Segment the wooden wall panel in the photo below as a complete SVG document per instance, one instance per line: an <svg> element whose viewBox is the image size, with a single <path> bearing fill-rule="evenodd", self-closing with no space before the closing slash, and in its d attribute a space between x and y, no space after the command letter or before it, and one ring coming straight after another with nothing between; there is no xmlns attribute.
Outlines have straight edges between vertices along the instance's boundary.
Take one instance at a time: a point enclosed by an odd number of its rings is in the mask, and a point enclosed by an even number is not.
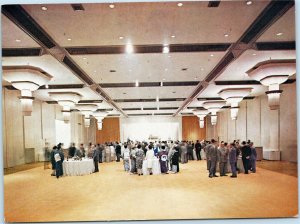
<svg viewBox="0 0 300 224"><path fill-rule="evenodd" d="M103 125L102 130L97 130L96 133L96 137L97 143L111 142L114 141L120 141L120 123L119 118L105 118L103 121Z"/></svg>
<svg viewBox="0 0 300 224"><path fill-rule="evenodd" d="M200 128L199 126L199 122L198 117L194 116L183 116L182 119L182 140L188 140L193 141L206 139L206 126L204 126L204 128ZM205 124L206 125L206 122L204 122Z"/></svg>

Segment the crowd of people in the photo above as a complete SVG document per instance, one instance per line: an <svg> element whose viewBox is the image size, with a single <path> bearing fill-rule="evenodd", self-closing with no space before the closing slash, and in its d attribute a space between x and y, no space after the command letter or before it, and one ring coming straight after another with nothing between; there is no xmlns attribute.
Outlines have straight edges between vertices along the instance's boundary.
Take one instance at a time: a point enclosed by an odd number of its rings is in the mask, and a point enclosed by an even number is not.
<svg viewBox="0 0 300 224"><path fill-rule="evenodd" d="M256 172L256 151L251 141L243 141L240 146L240 142L235 140L229 144L223 141L219 143L213 139L210 141L198 140L194 143L193 141L168 141L142 142L129 140L123 143L115 142L111 142L103 144L94 144L90 143L86 148L84 144L80 144L78 148L75 147L75 143L71 143L69 148L63 150L63 144L61 143L53 147L50 153L48 143L46 143L45 152L46 161L51 161L53 171L51 175L58 178L63 176L63 168L62 164L65 158L68 160L70 158L77 160L84 158L90 158L94 160L95 172L99 172L99 163L115 161L120 162L122 157L124 167L124 171L132 174L143 175L143 161L147 159L147 170L151 176L153 173L153 163L154 159L159 160L161 174L166 174L170 173L175 174L179 172L179 163L185 164L190 160L197 160L206 159L207 163L207 168L210 178L217 177L216 173L217 169L217 164L219 164L219 170L220 176L227 176L227 168L229 163L233 174L229 177L236 178L239 171L237 164L237 159L241 156L246 175L249 171Z"/></svg>

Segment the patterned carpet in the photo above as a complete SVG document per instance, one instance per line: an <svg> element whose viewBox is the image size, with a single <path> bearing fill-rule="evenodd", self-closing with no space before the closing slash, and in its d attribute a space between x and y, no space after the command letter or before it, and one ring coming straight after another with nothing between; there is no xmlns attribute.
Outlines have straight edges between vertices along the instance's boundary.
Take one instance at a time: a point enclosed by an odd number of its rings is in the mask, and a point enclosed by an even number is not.
<svg viewBox="0 0 300 224"><path fill-rule="evenodd" d="M59 179L50 176L51 170L46 170L41 166L4 176L4 189L5 217L8 222L83 221L128 220L192 219L247 218L290 217L298 215L298 181L296 177L264 169L259 167L256 174L241 174L235 179L228 177L208 178L205 161L192 161L180 166L181 170L179 174L143 176L129 175L123 171L122 163L112 163L100 164L100 173L83 176L64 177Z"/></svg>

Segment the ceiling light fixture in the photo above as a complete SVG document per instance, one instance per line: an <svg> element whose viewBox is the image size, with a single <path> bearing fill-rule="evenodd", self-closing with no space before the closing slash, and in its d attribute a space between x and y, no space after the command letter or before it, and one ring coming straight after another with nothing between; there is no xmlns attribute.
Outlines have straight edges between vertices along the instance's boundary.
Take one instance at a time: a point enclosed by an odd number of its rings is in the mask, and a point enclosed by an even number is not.
<svg viewBox="0 0 300 224"><path fill-rule="evenodd" d="M164 46L163 49L163 53L166 53L164 54L169 53L169 47L168 46Z"/></svg>
<svg viewBox="0 0 300 224"><path fill-rule="evenodd" d="M256 53L251 54L254 56L256 56Z"/></svg>
<svg viewBox="0 0 300 224"><path fill-rule="evenodd" d="M73 39L69 38L66 40L70 41Z"/></svg>
<svg viewBox="0 0 300 224"><path fill-rule="evenodd" d="M172 35L171 38L175 38L175 35Z"/></svg>
<svg viewBox="0 0 300 224"><path fill-rule="evenodd" d="M282 36L283 34L284 33L280 32L275 35L277 36Z"/></svg>
<svg viewBox="0 0 300 224"><path fill-rule="evenodd" d="M41 8L43 11L47 11L47 7L46 6L42 6Z"/></svg>
<svg viewBox="0 0 300 224"><path fill-rule="evenodd" d="M247 1L246 3L247 5L251 5L252 3L252 1Z"/></svg>
<svg viewBox="0 0 300 224"><path fill-rule="evenodd" d="M121 40L125 38L122 36L119 37L120 41Z"/></svg>
<svg viewBox="0 0 300 224"><path fill-rule="evenodd" d="M224 34L225 37L229 37L229 34Z"/></svg>
<svg viewBox="0 0 300 224"><path fill-rule="evenodd" d="M86 60L88 58L84 57L83 56L83 60Z"/></svg>
<svg viewBox="0 0 300 224"><path fill-rule="evenodd" d="M168 71L168 68L165 68L165 71Z"/></svg>
<svg viewBox="0 0 300 224"><path fill-rule="evenodd" d="M214 57L214 55L212 54L209 56Z"/></svg>
<svg viewBox="0 0 300 224"><path fill-rule="evenodd" d="M137 79L135 82L135 86L138 87L139 85L139 83Z"/></svg>
<svg viewBox="0 0 300 224"><path fill-rule="evenodd" d="M211 123L212 125L216 125L217 121L217 113L222 107L226 105L226 102L224 101L207 101L203 103L203 107L209 111L210 113L211 111Z"/></svg>
<svg viewBox="0 0 300 224"><path fill-rule="evenodd" d="M128 44L127 43L126 48L125 50L127 54L129 54L133 53L134 50L132 44Z"/></svg>
<svg viewBox="0 0 300 224"><path fill-rule="evenodd" d="M14 40L17 42L21 42L21 40L19 39Z"/></svg>
<svg viewBox="0 0 300 224"><path fill-rule="evenodd" d="M178 7L182 7L183 5L183 3L178 3L177 5Z"/></svg>
<svg viewBox="0 0 300 224"><path fill-rule="evenodd" d="M115 6L114 4L110 4L109 6L112 10Z"/></svg>

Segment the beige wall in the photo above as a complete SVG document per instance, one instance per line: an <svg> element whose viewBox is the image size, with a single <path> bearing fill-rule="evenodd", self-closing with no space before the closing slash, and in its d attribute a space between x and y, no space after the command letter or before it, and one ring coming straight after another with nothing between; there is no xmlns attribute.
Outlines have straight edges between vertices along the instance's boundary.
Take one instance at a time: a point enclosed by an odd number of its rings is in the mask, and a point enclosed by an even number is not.
<svg viewBox="0 0 300 224"><path fill-rule="evenodd" d="M238 119L235 121L230 119L230 111L229 109L218 111L218 117L217 124L214 128L210 123L210 118L207 119L207 139L213 138L229 142L233 141L234 139L247 140L249 139L253 141L256 146L262 146L265 151L272 150L273 145L273 141L278 141L279 148L281 152L281 160L297 162L297 122L296 99L296 83L291 84L285 84L280 87L283 91L280 100L280 110L270 110L268 104L267 96L263 95L252 100L245 100L240 103L240 108L238 114ZM272 138L273 136L269 134L271 130L277 132L276 138Z"/></svg>
<svg viewBox="0 0 300 224"><path fill-rule="evenodd" d="M20 101L18 97L20 96L20 91L12 90L8 90L4 88L2 91L2 95L3 129L3 162L5 168L11 167L25 163L25 152L26 148L35 148L35 161L42 160L43 158L43 148L45 141L49 142L51 147L56 144L55 139L55 120L61 120L63 119L60 106L56 104L48 104L38 100L34 100L33 105L32 116L23 116ZM83 116L78 112L72 112L70 121L71 127L71 141L77 144L82 143L86 144L90 141L95 142L95 129L96 127L93 121L90 128L85 128L83 122Z"/></svg>

